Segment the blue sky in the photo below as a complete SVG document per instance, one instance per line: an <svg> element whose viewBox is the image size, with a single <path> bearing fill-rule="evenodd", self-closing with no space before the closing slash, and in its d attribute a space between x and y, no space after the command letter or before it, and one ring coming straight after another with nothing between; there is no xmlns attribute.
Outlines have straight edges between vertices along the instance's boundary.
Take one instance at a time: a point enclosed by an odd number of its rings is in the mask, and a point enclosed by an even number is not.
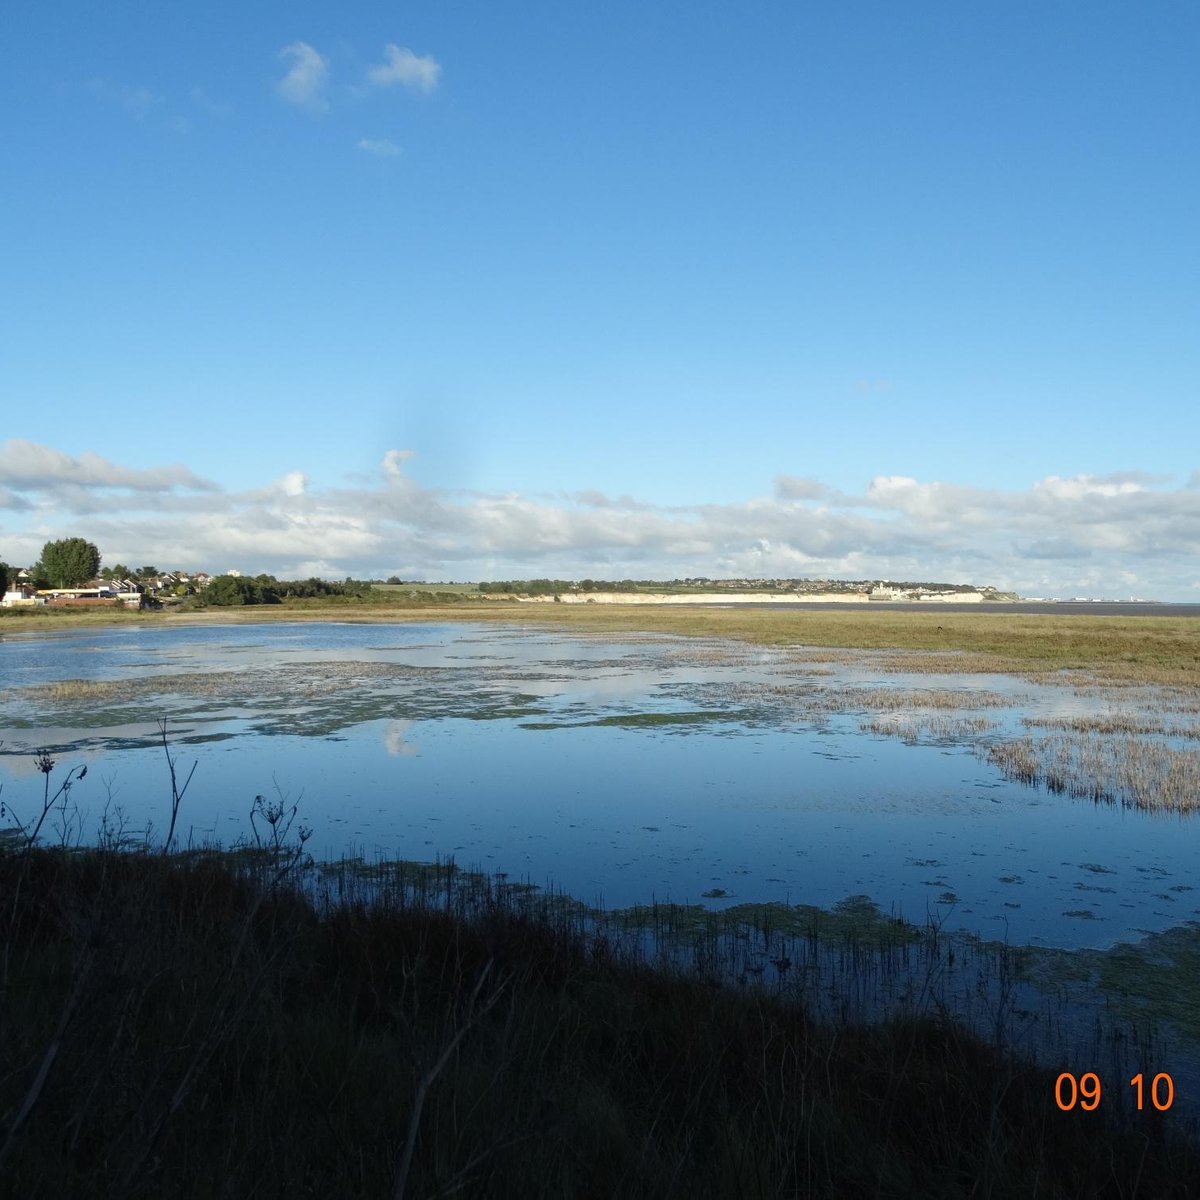
<svg viewBox="0 0 1200 1200"><path fill-rule="evenodd" d="M1193 4L473 4L41 5L7 17L0 51L5 173L0 301L0 559L27 560L48 536L92 535L110 562L455 578L519 574L958 576L1028 591L1200 598L1200 9Z"/></svg>

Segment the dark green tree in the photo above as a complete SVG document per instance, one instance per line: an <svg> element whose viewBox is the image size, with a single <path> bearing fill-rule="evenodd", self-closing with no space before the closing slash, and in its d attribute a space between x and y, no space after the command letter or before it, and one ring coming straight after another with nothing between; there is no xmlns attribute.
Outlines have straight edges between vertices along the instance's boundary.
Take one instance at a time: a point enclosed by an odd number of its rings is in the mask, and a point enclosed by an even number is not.
<svg viewBox="0 0 1200 1200"><path fill-rule="evenodd" d="M226 575L221 575L212 579L204 590L203 597L209 604L221 606L235 606L255 602L255 594L257 590L254 584L243 578Z"/></svg>
<svg viewBox="0 0 1200 1200"><path fill-rule="evenodd" d="M10 569L6 563L0 560L0 596L8 590L8 584Z"/></svg>
<svg viewBox="0 0 1200 1200"><path fill-rule="evenodd" d="M80 587L95 577L99 573L101 557L95 544L78 537L46 542L43 548L40 562L33 574L44 577L50 587Z"/></svg>
<svg viewBox="0 0 1200 1200"><path fill-rule="evenodd" d="M248 598L247 603L275 604L280 602L280 583L272 574L260 573L250 581L254 590L252 598Z"/></svg>

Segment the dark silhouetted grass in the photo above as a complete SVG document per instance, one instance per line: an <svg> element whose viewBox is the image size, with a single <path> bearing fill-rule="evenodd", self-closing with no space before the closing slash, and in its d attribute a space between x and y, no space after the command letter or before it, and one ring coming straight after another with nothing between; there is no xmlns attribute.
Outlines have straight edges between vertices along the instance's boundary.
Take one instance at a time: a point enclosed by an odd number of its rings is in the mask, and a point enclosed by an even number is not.
<svg viewBox="0 0 1200 1200"><path fill-rule="evenodd" d="M293 887L287 859L265 850L180 854L33 848L0 852L0 945L3 949L0 1043L0 1194L16 1197L433 1197L1180 1197L1198 1195L1200 1151L1172 1140L1153 1121L1122 1132L1097 1115L1059 1113L1053 1102L1054 1071L1030 1069L941 1020L907 1019L874 1026L821 1022L767 989L740 990L646 966L496 895L469 914L418 904L381 888L374 900L319 905Z"/></svg>

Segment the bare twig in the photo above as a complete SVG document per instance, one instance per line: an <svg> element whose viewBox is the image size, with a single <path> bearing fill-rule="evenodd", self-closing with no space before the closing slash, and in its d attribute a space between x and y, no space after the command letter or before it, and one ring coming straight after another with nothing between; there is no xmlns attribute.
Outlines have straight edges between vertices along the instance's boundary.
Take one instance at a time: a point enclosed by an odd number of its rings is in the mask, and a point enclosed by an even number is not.
<svg viewBox="0 0 1200 1200"><path fill-rule="evenodd" d="M172 799L171 819L162 850L164 856L169 854L173 839L180 805L196 769L198 763L194 761L181 789L178 785L175 761L170 753L167 738L168 718L160 718L158 722L162 743L168 766L170 776Z"/></svg>

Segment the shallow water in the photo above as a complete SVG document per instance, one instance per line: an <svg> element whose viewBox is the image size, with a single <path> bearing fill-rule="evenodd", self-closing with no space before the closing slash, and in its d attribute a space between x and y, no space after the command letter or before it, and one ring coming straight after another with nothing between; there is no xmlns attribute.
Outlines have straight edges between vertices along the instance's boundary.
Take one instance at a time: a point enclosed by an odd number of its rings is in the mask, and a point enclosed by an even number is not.
<svg viewBox="0 0 1200 1200"><path fill-rule="evenodd" d="M39 806L42 782L31 753L50 746L58 763L52 788L71 765L88 765L88 776L71 790L90 838L106 806L135 829L167 826L169 783L155 720L168 716L172 748L183 774L198 764L180 814L181 841L251 837L249 813L256 794L297 803L314 853L433 859L438 856L558 887L586 901L621 907L656 899L724 905L763 900L826 905L863 892L890 912L1017 943L1100 948L1200 916L1200 891L1193 890L1199 820L1092 804L1009 781L973 750L977 741L1026 733L1020 719L1096 712L1100 702L1069 689L998 676L880 675L869 655L778 650L695 640L629 637L619 641L482 625L304 624L88 630L0 642L0 774L4 801L26 818ZM964 707L947 715L985 717L993 726L980 734L903 740L860 731L876 688L960 691ZM68 678L120 683L115 695L61 702L26 690Z"/></svg>

